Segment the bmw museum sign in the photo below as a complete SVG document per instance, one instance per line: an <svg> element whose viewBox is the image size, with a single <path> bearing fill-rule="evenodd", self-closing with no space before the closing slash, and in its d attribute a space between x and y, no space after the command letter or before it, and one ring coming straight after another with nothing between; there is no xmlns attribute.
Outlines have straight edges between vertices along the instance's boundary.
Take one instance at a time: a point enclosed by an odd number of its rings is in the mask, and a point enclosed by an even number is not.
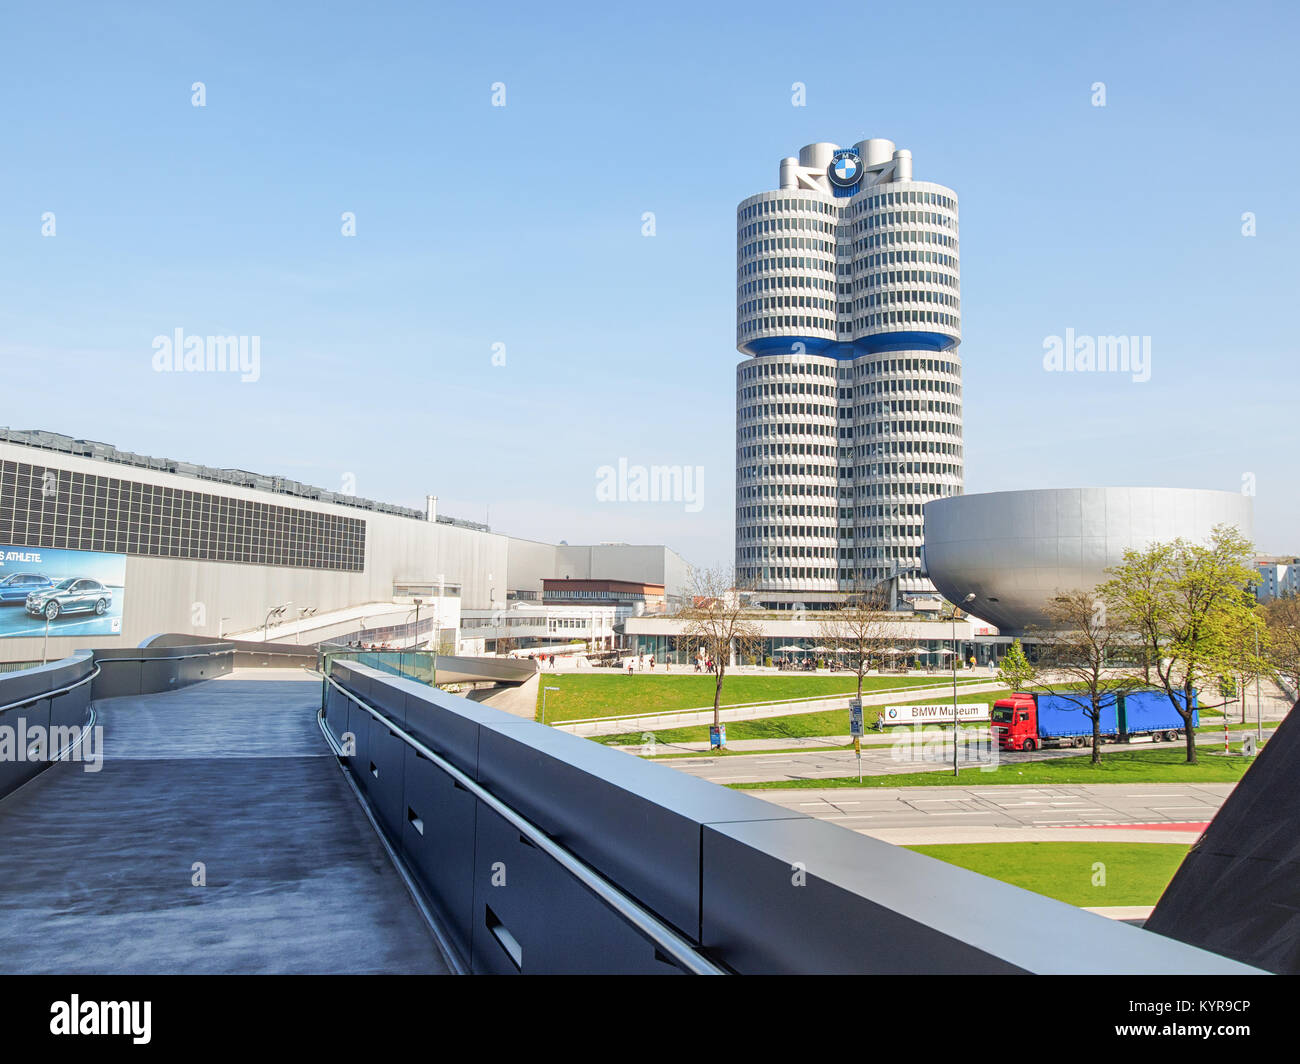
<svg viewBox="0 0 1300 1064"><path fill-rule="evenodd" d="M50 634L78 636L121 634L126 562L125 554L42 548L0 546L0 638L43 636L48 623Z"/></svg>
<svg viewBox="0 0 1300 1064"><path fill-rule="evenodd" d="M880 721L885 725L928 723L942 724L952 722L954 714L952 703L945 704L885 706L880 715ZM959 722L974 722L990 720L990 706L986 704L959 704L957 708L957 717Z"/></svg>
<svg viewBox="0 0 1300 1064"><path fill-rule="evenodd" d="M831 184L840 189L849 189L858 185L862 177L864 168L857 150L851 149L840 149L835 152L828 168L827 175Z"/></svg>

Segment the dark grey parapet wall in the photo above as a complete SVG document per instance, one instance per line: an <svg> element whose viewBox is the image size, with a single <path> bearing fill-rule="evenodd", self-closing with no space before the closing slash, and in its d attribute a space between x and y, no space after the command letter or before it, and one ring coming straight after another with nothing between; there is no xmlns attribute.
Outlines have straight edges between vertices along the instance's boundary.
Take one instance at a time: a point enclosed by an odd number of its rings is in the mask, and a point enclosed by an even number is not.
<svg viewBox="0 0 1300 1064"><path fill-rule="evenodd" d="M1177 871L1145 925L1151 931L1206 948L1279 974L1300 974L1300 724L1299 703L1281 723Z"/></svg>
<svg viewBox="0 0 1300 1064"><path fill-rule="evenodd" d="M640 973L676 971L650 943L483 801L400 738L388 723L406 731L662 920L717 964L738 973L1242 973L1253 970L1215 955L890 845L619 751L352 662L334 661L332 679L387 717L381 723L331 686L324 717L333 736L350 739L343 760L468 970L489 973ZM517 943L518 963L503 942Z"/></svg>
<svg viewBox="0 0 1300 1064"><path fill-rule="evenodd" d="M223 639L220 644L234 648L233 668L261 667L286 668L316 667L318 652L314 645L243 640ZM213 644L212 638L180 633L163 633L151 636L140 643L141 648L193 647Z"/></svg>
<svg viewBox="0 0 1300 1064"><path fill-rule="evenodd" d="M6 729L7 751L0 759L0 799L32 778L52 762L45 760L29 760L24 754L20 756L17 745L22 737L38 727L48 736L50 727L68 727L84 725L87 721L91 696L91 683L83 682L93 675L94 665L91 652L83 651L68 658L12 673L0 674L0 708L0 729Z"/></svg>
<svg viewBox="0 0 1300 1064"><path fill-rule="evenodd" d="M94 660L101 670L93 685L93 696L97 699L164 692L229 673L233 666L235 656L233 644L224 641L180 646L148 646L136 648L98 648L93 651Z"/></svg>

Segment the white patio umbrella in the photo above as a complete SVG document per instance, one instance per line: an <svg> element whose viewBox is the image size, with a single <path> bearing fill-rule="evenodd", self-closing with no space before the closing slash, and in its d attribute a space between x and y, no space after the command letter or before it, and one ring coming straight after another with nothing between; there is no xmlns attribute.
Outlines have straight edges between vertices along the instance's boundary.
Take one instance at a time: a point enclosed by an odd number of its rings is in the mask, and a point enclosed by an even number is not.
<svg viewBox="0 0 1300 1064"><path fill-rule="evenodd" d="M896 656L905 652L896 648L890 648L881 652L885 655L890 656Z"/></svg>
<svg viewBox="0 0 1300 1064"><path fill-rule="evenodd" d="M777 653L789 653L802 652L804 648L800 647L800 646L792 644L777 648Z"/></svg>

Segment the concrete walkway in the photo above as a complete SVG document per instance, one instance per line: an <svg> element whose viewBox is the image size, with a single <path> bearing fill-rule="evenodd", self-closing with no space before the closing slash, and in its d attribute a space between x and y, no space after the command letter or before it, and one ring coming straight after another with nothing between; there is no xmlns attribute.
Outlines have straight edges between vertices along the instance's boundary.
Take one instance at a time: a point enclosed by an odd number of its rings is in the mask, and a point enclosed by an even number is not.
<svg viewBox="0 0 1300 1064"><path fill-rule="evenodd" d="M239 670L232 675L164 694L97 701L106 757L99 772L86 772L80 763L58 763L0 802L0 969L6 973L434 973L446 970L434 941L314 722L321 684L293 671Z"/></svg>
<svg viewBox="0 0 1300 1064"><path fill-rule="evenodd" d="M536 714L539 687L542 674L538 673L523 683L515 686L500 686L495 688L466 691L464 696L474 701L528 720L533 720Z"/></svg>

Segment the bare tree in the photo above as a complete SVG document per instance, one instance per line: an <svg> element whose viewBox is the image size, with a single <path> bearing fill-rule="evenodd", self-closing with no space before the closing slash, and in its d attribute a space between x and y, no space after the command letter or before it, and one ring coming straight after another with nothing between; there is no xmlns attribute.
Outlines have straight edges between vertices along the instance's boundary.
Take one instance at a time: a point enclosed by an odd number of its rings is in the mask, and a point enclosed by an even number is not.
<svg viewBox="0 0 1300 1064"><path fill-rule="evenodd" d="M1101 716L1105 707L1115 702L1121 694L1143 684L1137 676L1115 669L1114 660L1121 655L1135 656L1141 649L1134 638L1108 622L1106 605L1094 591L1072 590L1056 594L1044 609L1049 623L1043 628L1033 630L1039 645L1039 689L1074 703L1091 722L1092 764L1101 762Z"/></svg>
<svg viewBox="0 0 1300 1064"><path fill-rule="evenodd" d="M857 679L857 698L861 700L863 678L870 669L880 667L885 653L893 645L896 626L891 627L888 614L889 596L884 590L876 588L852 592L841 604L825 613L818 621L819 638L834 651L843 651L849 658Z"/></svg>
<svg viewBox="0 0 1300 1064"><path fill-rule="evenodd" d="M1243 589L1241 593L1243 609L1229 616L1225 622L1224 634L1226 673L1239 681L1236 685L1240 701L1241 723L1246 724L1246 695L1248 688L1272 672L1266 656L1268 638L1264 610L1260 608L1251 589ZM1225 704L1224 713L1226 718L1228 708Z"/></svg>
<svg viewBox="0 0 1300 1064"><path fill-rule="evenodd" d="M1296 693L1300 695L1300 597L1292 595L1269 601L1262 609L1266 630L1261 637L1261 647L1268 663Z"/></svg>
<svg viewBox="0 0 1300 1064"><path fill-rule="evenodd" d="M762 640L761 630L750 615L744 593L747 589L737 586L733 569L715 568L693 572L691 601L678 613L678 619L684 622L679 641L689 655L705 657L715 678L714 705L714 727L720 726L720 701L724 677L733 652L738 659L757 652Z"/></svg>

